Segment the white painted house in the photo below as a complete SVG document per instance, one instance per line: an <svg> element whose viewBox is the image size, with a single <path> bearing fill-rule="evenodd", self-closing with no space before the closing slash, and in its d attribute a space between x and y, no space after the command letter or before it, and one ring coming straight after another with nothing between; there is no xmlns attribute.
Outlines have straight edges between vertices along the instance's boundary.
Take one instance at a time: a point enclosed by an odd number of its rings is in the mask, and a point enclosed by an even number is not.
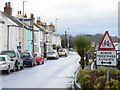
<svg viewBox="0 0 120 90"><path fill-rule="evenodd" d="M4 35L2 37L2 41L3 45L2 45L4 50L8 50L6 49L13 50L17 50L17 46L21 43L20 42L22 43L21 39L23 38L21 36L22 32L21 34L22 27L21 29L22 25L16 18L12 16L12 9L11 11L12 8L10 6L10 2L9 2L7 3L6 3L4 8L4 12L1 12L0 10L0 19L1 17L4 22L5 22L4 25L4 32L3 30L1 34Z"/></svg>
<svg viewBox="0 0 120 90"><path fill-rule="evenodd" d="M19 46L20 42L22 43L22 41L21 41L23 36L22 35L21 31L22 33L22 27L21 29L22 25L19 21L18 23L18 20L17 20L13 17L9 15L4 13L5 12L0 12L0 16L3 20L5 22L4 25L5 28L3 32L1 33L5 35L2 37L4 41L3 44L4 47L5 45L4 49L15 50L17 50L17 46Z"/></svg>
<svg viewBox="0 0 120 90"><path fill-rule="evenodd" d="M34 24L34 31L35 29L34 33L34 37L35 35L34 40L34 51L37 52L39 52L42 56L44 53L44 29L36 24Z"/></svg>
<svg viewBox="0 0 120 90"><path fill-rule="evenodd" d="M5 49L5 45L4 44L5 42L4 37L3 39L5 32L4 34L5 28L5 23L0 17L0 51L4 50Z"/></svg>

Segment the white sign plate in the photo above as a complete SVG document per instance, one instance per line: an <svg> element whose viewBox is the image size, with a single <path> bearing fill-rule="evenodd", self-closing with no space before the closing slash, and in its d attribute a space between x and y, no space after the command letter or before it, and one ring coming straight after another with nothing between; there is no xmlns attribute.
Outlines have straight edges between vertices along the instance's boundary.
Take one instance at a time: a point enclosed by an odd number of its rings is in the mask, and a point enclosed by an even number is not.
<svg viewBox="0 0 120 90"><path fill-rule="evenodd" d="M96 59L96 64L102 66L116 66L116 59L117 55L116 57L116 51L110 51L106 50L108 51L97 51L96 56L97 54Z"/></svg>

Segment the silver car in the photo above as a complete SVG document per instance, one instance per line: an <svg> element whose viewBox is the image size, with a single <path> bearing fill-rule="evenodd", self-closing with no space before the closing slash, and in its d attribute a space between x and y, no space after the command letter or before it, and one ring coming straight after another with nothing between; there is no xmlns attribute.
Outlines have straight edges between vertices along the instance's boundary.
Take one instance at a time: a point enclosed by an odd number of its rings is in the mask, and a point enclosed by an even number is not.
<svg viewBox="0 0 120 90"><path fill-rule="evenodd" d="M59 59L59 56L56 50L51 50L53 51L48 51L47 56L47 60L52 58Z"/></svg>
<svg viewBox="0 0 120 90"><path fill-rule="evenodd" d="M68 52L67 49L61 48L63 49L59 49L58 52L59 56L63 56L67 57L68 56Z"/></svg>
<svg viewBox="0 0 120 90"><path fill-rule="evenodd" d="M12 60L13 58L13 60L15 63L16 70L24 69L24 66L22 58L21 60L20 52L13 50L3 50L3 52L2 50L0 54L3 55L8 55Z"/></svg>
<svg viewBox="0 0 120 90"><path fill-rule="evenodd" d="M8 73L9 75L11 70L15 71L15 62L12 60L14 59L12 59L7 55L0 55L0 70L2 71L6 71L7 75Z"/></svg>

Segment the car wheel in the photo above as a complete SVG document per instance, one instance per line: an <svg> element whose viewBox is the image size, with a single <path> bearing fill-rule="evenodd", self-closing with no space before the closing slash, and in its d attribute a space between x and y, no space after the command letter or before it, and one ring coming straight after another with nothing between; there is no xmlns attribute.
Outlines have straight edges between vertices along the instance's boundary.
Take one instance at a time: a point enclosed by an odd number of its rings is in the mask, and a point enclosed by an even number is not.
<svg viewBox="0 0 120 90"><path fill-rule="evenodd" d="M31 67L33 67L34 66L32 61L31 63Z"/></svg>
<svg viewBox="0 0 120 90"><path fill-rule="evenodd" d="M18 65L16 67L18 72L20 70L20 66Z"/></svg>
<svg viewBox="0 0 120 90"><path fill-rule="evenodd" d="M21 69L24 69L24 63L21 67Z"/></svg>
<svg viewBox="0 0 120 90"><path fill-rule="evenodd" d="M41 63L44 64L44 61Z"/></svg>
<svg viewBox="0 0 120 90"><path fill-rule="evenodd" d="M7 70L7 74L10 74L10 66Z"/></svg>
<svg viewBox="0 0 120 90"><path fill-rule="evenodd" d="M34 66L38 65L37 64L36 60L34 63Z"/></svg>
<svg viewBox="0 0 120 90"><path fill-rule="evenodd" d="M15 65L13 68L13 72L17 71L16 70Z"/></svg>
<svg viewBox="0 0 120 90"><path fill-rule="evenodd" d="M40 62L37 62L37 65L40 65Z"/></svg>
<svg viewBox="0 0 120 90"><path fill-rule="evenodd" d="M65 54L65 57L67 57L67 54Z"/></svg>

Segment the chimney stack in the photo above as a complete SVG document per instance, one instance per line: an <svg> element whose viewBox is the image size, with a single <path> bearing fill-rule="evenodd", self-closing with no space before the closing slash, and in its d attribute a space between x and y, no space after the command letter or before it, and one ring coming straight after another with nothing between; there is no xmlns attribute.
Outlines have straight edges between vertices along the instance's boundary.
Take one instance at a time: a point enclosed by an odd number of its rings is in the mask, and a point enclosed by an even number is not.
<svg viewBox="0 0 120 90"><path fill-rule="evenodd" d="M23 16L21 12L22 11L18 11L17 16L19 18L23 18Z"/></svg>
<svg viewBox="0 0 120 90"><path fill-rule="evenodd" d="M54 32L55 32L55 27L52 22L51 24L50 22L49 29Z"/></svg>
<svg viewBox="0 0 120 90"><path fill-rule="evenodd" d="M37 17L37 19L36 23L39 25L43 24L41 22L41 21L40 17Z"/></svg>
<svg viewBox="0 0 120 90"><path fill-rule="evenodd" d="M12 10L10 2L6 2L5 5L4 9L4 13L11 15L12 15Z"/></svg>

